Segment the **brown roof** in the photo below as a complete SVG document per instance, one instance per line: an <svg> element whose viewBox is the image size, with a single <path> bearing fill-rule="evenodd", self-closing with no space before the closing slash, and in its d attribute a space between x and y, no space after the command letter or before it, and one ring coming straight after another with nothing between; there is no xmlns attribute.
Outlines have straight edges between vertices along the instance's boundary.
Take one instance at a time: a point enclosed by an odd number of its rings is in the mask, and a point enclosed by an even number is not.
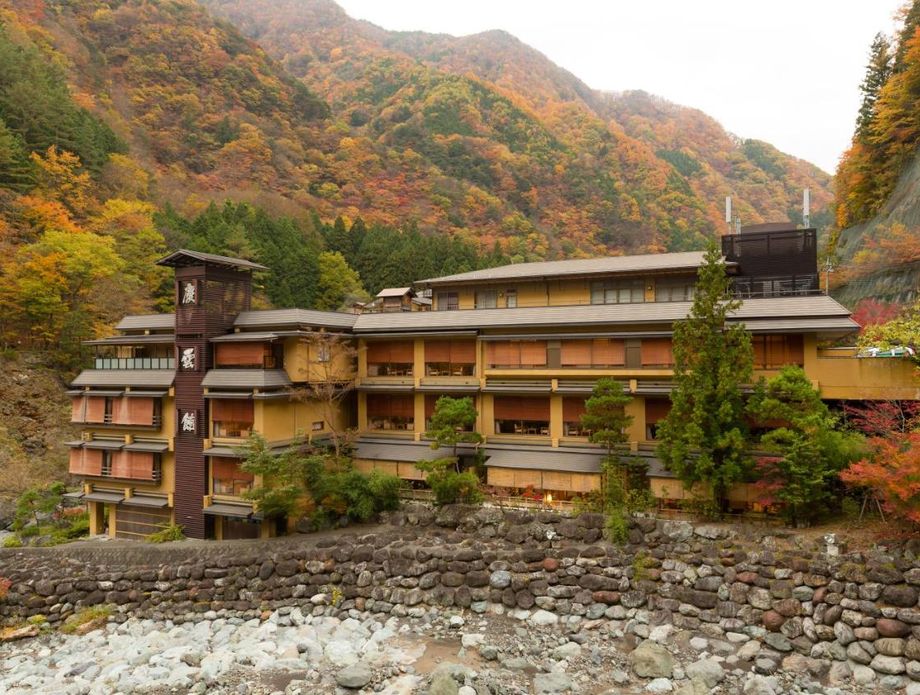
<svg viewBox="0 0 920 695"><path fill-rule="evenodd" d="M77 387L86 386L155 387L167 388L172 385L175 377L175 370L134 370L128 369L120 370L88 369L81 372L70 385Z"/></svg>
<svg viewBox="0 0 920 695"><path fill-rule="evenodd" d="M246 260L201 252L184 249L181 249L158 261L157 265L173 267L183 267L204 264L233 268L239 270L269 270L266 266Z"/></svg>
<svg viewBox="0 0 920 695"><path fill-rule="evenodd" d="M165 314L138 315L130 315L123 317L121 321L117 324L116 329L120 331L139 330L150 330L173 329L175 325L175 314L171 313Z"/></svg>
<svg viewBox="0 0 920 695"><path fill-rule="evenodd" d="M648 324L665 324L687 318L693 302L648 302L648 303L530 307L524 308L366 314L358 316L354 326L355 333L364 334L379 332L395 333L424 330L487 329L583 325ZM853 331L859 327L849 317L850 311L826 295L748 299L733 316L733 320L774 319L799 319L836 317L849 321Z"/></svg>
<svg viewBox="0 0 920 695"><path fill-rule="evenodd" d="M235 327L265 328L287 326L307 326L314 327L351 329L359 315L351 313L321 311L301 309L277 309L273 310L249 311L240 313L234 322Z"/></svg>
<svg viewBox="0 0 920 695"><path fill-rule="evenodd" d="M426 279L415 284L422 285L437 285L508 280L554 278L561 276L579 276L637 272L695 270L703 264L704 252L694 251L690 252L603 257L599 258L538 262L515 264Z"/></svg>

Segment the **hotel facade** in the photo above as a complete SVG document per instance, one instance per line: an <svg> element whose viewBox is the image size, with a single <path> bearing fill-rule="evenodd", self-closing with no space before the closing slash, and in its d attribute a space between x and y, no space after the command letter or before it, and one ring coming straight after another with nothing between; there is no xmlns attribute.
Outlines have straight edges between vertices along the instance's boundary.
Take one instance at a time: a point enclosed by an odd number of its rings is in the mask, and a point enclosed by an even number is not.
<svg viewBox="0 0 920 695"><path fill-rule="evenodd" d="M123 318L114 336L88 343L96 353L91 366L72 382L73 422L82 426L82 437L70 443L70 472L82 479L82 490L71 494L88 503L92 532L139 539L167 523L181 524L190 538L266 537L283 531L284 524L265 518L243 494L262 481L241 469L242 449L251 433L259 433L274 451L347 429L355 431L353 461L360 470L382 469L423 488L425 475L414 464L446 454L432 449L424 433L439 396L472 397L483 444L461 447L461 461L484 460L486 484L515 494L527 489L565 501L600 487L603 450L590 443L579 419L594 385L601 376L618 379L630 395L628 449L647 463L652 492L664 505L678 501L688 494L654 456L657 425L668 413L673 382L672 326L689 315L702 252L692 252L518 264L418 281L411 296L401 287L394 297L430 296L430 312L403 301L381 302L378 311L358 314L291 309L251 311L251 273L268 270L251 262L180 250L159 262L175 269L176 313ZM763 224L722 238L723 257L741 306L729 320L743 323L753 338L756 376L770 376L786 365L800 365L826 401L919 400L920 394L909 360L859 357L854 348L829 346L859 329L847 309L819 290L815 230ZM730 492L733 507L750 509L755 503L745 484ZM330 399L330 387L347 395Z"/></svg>

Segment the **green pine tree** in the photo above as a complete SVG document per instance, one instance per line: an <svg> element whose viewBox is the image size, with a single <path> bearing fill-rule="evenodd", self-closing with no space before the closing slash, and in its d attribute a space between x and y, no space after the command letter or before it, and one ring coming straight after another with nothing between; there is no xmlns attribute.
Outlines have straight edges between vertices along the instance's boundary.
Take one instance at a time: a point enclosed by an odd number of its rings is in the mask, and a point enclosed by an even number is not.
<svg viewBox="0 0 920 695"><path fill-rule="evenodd" d="M698 483L710 486L716 502L724 507L728 488L743 477L749 466L749 459L746 452L747 430L744 417L745 407L741 386L752 383L753 355L750 338L743 324L726 324L727 317L741 306L741 302L733 298L721 253L715 243L710 243L699 277L690 317L674 325L675 387L671 395L672 409L660 427L658 453L667 468L676 474L688 489Z"/></svg>
<svg viewBox="0 0 920 695"><path fill-rule="evenodd" d="M840 431L836 427L838 418L830 411L801 367L787 367L767 382L759 384L748 405L748 411L754 422L780 422L781 426L772 428L759 438L758 448L774 454L757 461L758 477L768 496L781 504L783 516L792 524L799 525L812 521L828 508L839 492L838 475L848 464L860 458L862 438L857 434Z"/></svg>
<svg viewBox="0 0 920 695"><path fill-rule="evenodd" d="M856 128L856 137L863 140L869 135L876 112L876 104L881 89L887 81L891 73L892 65L891 46L886 36L881 33L877 33L870 49L870 58L864 79L860 86L862 101L858 114Z"/></svg>

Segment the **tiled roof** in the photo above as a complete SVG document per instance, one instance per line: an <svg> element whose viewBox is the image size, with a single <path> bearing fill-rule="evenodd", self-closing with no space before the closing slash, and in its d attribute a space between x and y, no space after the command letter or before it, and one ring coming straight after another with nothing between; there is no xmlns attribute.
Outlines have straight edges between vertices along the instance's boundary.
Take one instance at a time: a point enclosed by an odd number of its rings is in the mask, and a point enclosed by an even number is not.
<svg viewBox="0 0 920 695"><path fill-rule="evenodd" d="M392 297L400 297L404 296L408 293L412 292L411 287L403 287L399 288L384 288L375 296L379 298Z"/></svg>
<svg viewBox="0 0 920 695"><path fill-rule="evenodd" d="M358 318L356 314L298 309L278 309L276 310L248 311L239 314L234 323L234 327L247 327L251 328L260 327L303 326L350 329Z"/></svg>
<svg viewBox="0 0 920 695"><path fill-rule="evenodd" d="M184 249L181 249L158 261L157 265L176 267L181 267L203 263L246 270L269 270L266 266L242 259L235 258Z"/></svg>
<svg viewBox="0 0 920 695"><path fill-rule="evenodd" d="M290 386L292 382L284 370L276 369L214 369L207 372L202 382L202 386L208 388L219 388L223 387L240 388L277 388Z"/></svg>
<svg viewBox="0 0 920 695"><path fill-rule="evenodd" d="M90 386L152 387L169 388L173 383L175 375L175 370L103 370L89 369L81 372L70 385L75 387Z"/></svg>
<svg viewBox="0 0 920 695"><path fill-rule="evenodd" d="M116 330L122 331L135 330L153 330L172 329L175 325L175 314L171 313L167 314L137 315L129 315L124 317L116 326Z"/></svg>
<svg viewBox="0 0 920 695"><path fill-rule="evenodd" d="M395 332L405 331L483 328L488 329L557 326L668 323L686 318L693 302L650 302L648 303L562 306L423 312L404 312L385 314L363 314L357 317L354 327L355 332L362 334L378 331ZM749 299L733 315L733 320L776 319L839 318L848 320L850 311L826 295Z"/></svg>
<svg viewBox="0 0 920 695"><path fill-rule="evenodd" d="M696 269L703 264L704 252L688 252L604 257L599 258L538 262L514 264L422 280L418 284L424 285L495 281L515 279L532 279L548 277L592 275L618 273Z"/></svg>

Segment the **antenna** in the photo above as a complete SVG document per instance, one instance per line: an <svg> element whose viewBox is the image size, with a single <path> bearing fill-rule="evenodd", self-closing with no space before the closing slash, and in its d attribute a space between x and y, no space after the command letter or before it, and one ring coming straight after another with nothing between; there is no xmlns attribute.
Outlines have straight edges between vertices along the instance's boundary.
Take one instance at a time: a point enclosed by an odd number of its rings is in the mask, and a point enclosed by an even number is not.
<svg viewBox="0 0 920 695"><path fill-rule="evenodd" d="M732 200L731 196L726 196L725 201L725 221L728 226L728 231L730 235L734 231L732 223Z"/></svg>
<svg viewBox="0 0 920 695"><path fill-rule="evenodd" d="M805 187L803 197L803 224L806 229L810 228L810 189Z"/></svg>

